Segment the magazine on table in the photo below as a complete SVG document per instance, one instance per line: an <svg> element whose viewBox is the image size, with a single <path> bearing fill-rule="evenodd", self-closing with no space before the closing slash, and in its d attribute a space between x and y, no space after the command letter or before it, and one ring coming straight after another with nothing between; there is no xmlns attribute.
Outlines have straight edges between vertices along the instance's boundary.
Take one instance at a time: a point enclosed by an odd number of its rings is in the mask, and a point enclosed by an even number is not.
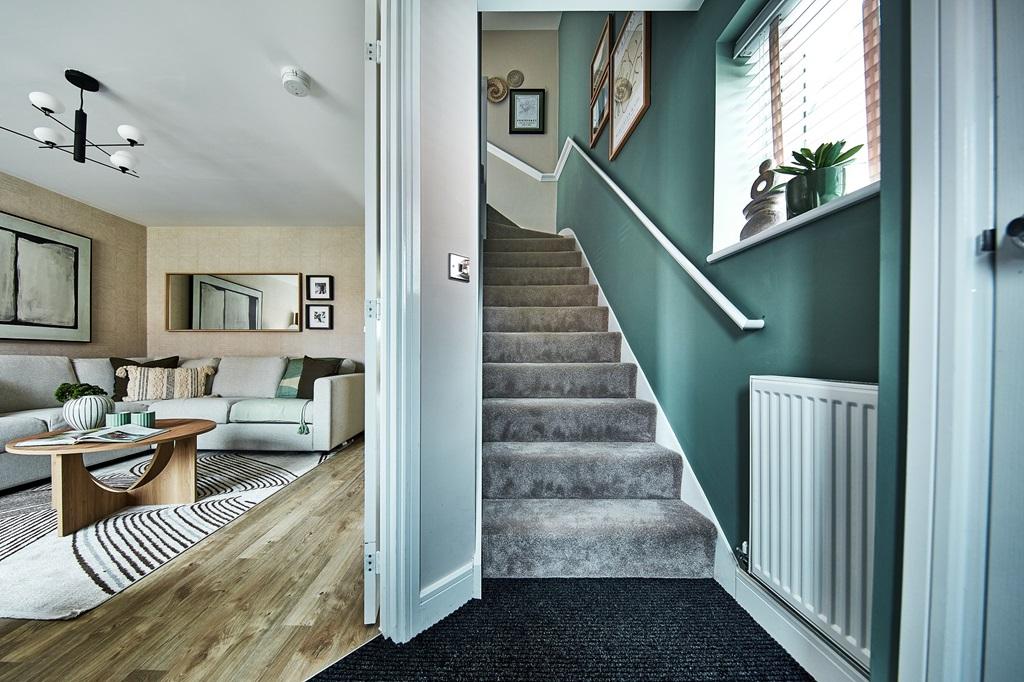
<svg viewBox="0 0 1024 682"><path fill-rule="evenodd" d="M168 429L155 429L132 424L123 425L86 430L72 430L51 436L38 438L20 442L19 447L63 445L73 445L83 443L132 443L144 440L163 433Z"/></svg>

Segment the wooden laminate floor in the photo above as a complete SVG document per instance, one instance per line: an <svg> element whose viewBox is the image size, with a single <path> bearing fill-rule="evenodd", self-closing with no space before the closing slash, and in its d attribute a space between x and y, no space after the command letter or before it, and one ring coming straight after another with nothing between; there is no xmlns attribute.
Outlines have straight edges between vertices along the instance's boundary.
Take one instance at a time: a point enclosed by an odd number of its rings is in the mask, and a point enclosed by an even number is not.
<svg viewBox="0 0 1024 682"><path fill-rule="evenodd" d="M177 680L304 680L377 635L375 627L362 624L363 448L361 440L91 612L71 621L0 620L0 680L77 682L90 680L147 682Z"/></svg>

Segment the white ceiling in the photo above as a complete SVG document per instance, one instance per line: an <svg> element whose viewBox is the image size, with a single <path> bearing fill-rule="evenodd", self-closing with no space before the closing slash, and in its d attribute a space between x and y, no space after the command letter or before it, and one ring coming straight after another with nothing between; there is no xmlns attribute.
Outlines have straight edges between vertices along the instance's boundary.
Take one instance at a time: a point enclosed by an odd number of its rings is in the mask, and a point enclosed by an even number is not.
<svg viewBox="0 0 1024 682"><path fill-rule="evenodd" d="M74 163L69 154L39 149L29 141L0 130L0 170L145 225L294 226L363 224L363 3L352 0L179 0L172 2L34 0L30 2L4 2L0 33L0 125L29 134L46 119L29 105L27 93L39 89L59 97L68 109L61 118L71 125L78 92L63 79L65 68L77 68L97 78L104 87L97 93L86 93L85 109L89 116L89 137L95 142L117 142L116 125L134 123L146 136L146 146L138 150L139 181L97 165ZM313 78L312 95L303 99L287 94L280 84L280 68L295 64Z"/></svg>
<svg viewBox="0 0 1024 682"><path fill-rule="evenodd" d="M536 30L558 30L562 12L483 12L481 20L481 26L484 31Z"/></svg>

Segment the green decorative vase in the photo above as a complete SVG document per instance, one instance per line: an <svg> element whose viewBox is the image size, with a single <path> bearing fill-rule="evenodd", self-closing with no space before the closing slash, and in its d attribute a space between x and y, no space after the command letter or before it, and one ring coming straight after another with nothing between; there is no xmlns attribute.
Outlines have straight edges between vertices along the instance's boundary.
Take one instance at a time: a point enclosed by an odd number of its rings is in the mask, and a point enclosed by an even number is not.
<svg viewBox="0 0 1024 682"><path fill-rule="evenodd" d="M845 194L846 167L827 167L810 172L805 175L795 176L786 183L787 218L791 218L806 212L816 207L830 202Z"/></svg>

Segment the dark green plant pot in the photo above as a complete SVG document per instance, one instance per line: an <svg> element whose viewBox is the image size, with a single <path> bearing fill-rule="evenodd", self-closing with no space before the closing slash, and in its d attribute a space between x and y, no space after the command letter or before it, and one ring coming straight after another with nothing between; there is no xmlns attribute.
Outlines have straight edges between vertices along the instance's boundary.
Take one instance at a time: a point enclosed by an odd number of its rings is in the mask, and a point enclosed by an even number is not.
<svg viewBox="0 0 1024 682"><path fill-rule="evenodd" d="M786 183L787 218L791 218L834 200L845 194L846 167L829 167L813 171L806 175L795 176Z"/></svg>

